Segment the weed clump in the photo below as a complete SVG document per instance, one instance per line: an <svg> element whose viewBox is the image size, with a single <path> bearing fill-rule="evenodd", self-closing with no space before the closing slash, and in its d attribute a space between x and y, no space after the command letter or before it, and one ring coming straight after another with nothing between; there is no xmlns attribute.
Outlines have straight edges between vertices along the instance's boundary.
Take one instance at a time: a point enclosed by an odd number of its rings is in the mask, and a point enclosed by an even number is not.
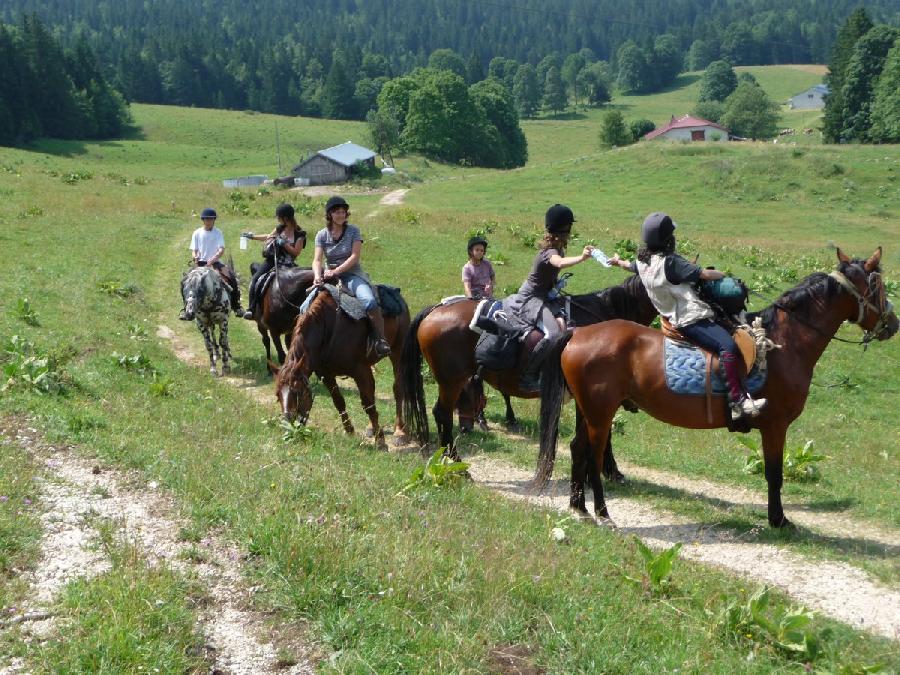
<svg viewBox="0 0 900 675"><path fill-rule="evenodd" d="M67 374L61 369L58 359L51 354L40 350L31 342L17 335L13 335L4 347L4 351L0 356L0 364L4 381L0 386L0 393L14 388L41 394L66 394L69 379Z"/></svg>

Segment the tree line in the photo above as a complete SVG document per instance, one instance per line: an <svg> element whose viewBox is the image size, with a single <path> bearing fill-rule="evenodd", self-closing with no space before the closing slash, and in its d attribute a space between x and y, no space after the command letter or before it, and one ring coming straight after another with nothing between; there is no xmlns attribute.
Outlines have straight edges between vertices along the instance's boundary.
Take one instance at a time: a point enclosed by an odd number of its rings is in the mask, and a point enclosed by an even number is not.
<svg viewBox="0 0 900 675"><path fill-rule="evenodd" d="M108 138L120 135L130 118L125 100L105 79L95 57L86 41L81 39L65 50L35 15L22 17L19 24L14 26L0 23L0 145L19 144L41 136L69 139L80 138Z"/></svg>
<svg viewBox="0 0 900 675"><path fill-rule="evenodd" d="M900 143L900 29L887 25L875 25L864 9L860 8L851 15L841 28L829 61L829 71L826 77L829 93L826 98L823 129L825 140L832 143L847 142Z"/></svg>
<svg viewBox="0 0 900 675"><path fill-rule="evenodd" d="M559 111L569 102L601 102L612 83L624 91L647 92L666 86L681 68L700 69L722 58L735 65L826 61L838 25L851 13L855 0L648 0L524 0L478 3L471 0L270 0L264 7L234 0L201 1L145 0L43 0L40 15L58 30L68 47L83 39L102 59L103 71L129 101L253 110L362 120L373 107L385 81L427 66L434 53L449 49L461 59L467 85L484 80L492 63L512 93L519 65L535 67L537 83L527 69L520 74L517 101L529 101L519 114L534 114L534 89L538 90L536 106ZM870 12L887 23L900 20L894 0L870 0ZM12 21L35 4L29 0L7 0L0 16ZM558 62L550 84L539 66L550 55ZM601 64L585 71L578 62Z"/></svg>

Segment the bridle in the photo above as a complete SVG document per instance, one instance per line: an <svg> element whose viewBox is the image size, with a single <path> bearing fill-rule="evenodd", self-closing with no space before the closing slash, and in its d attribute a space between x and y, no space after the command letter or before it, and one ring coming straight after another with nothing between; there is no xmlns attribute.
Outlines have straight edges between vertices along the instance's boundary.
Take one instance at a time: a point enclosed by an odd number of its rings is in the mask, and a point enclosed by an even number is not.
<svg viewBox="0 0 900 675"><path fill-rule="evenodd" d="M887 330L889 317L893 309L893 305L887 298L883 283L878 284L882 279L879 271L874 270L867 275L866 283L867 287L865 295L861 294L852 282L840 271L835 270L828 275L836 281L857 300L858 308L858 317L849 321L858 325L862 323L869 311L879 314L875 325L869 330L864 332L864 336L861 344L866 345ZM876 299L880 306L876 307L869 298Z"/></svg>

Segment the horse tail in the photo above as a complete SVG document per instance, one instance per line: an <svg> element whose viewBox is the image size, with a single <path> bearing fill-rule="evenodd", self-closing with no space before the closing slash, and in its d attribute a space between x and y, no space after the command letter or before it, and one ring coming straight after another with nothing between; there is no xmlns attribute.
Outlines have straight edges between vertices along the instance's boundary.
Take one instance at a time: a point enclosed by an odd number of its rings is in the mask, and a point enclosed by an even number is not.
<svg viewBox="0 0 900 675"><path fill-rule="evenodd" d="M401 382L400 393L403 416L405 420L411 427L413 435L420 444L424 445L428 443L430 432L424 393L424 384L421 370L423 355L418 341L417 334L421 323L438 305L432 305L424 309L417 314L410 324L404 344L401 360Z"/></svg>
<svg viewBox="0 0 900 675"><path fill-rule="evenodd" d="M571 333L566 333L553 344L541 370L540 440L540 446L536 471L531 487L539 491L543 489L551 477L555 461L560 416L566 385L561 366L561 354L571 337Z"/></svg>

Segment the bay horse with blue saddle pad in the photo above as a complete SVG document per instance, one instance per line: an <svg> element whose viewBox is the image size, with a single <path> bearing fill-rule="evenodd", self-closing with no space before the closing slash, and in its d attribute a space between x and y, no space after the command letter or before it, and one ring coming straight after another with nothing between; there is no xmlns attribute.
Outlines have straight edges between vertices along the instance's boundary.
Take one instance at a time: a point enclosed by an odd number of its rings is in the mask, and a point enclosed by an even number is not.
<svg viewBox="0 0 900 675"><path fill-rule="evenodd" d="M344 430L352 434L354 429L346 409L346 403L335 378L346 375L353 379L359 391L361 403L370 420L373 435L379 448L385 448L384 430L380 427L375 396L375 380L372 367L379 359L371 342L369 324L364 307L360 301L327 284L311 291L304 311L298 316L284 365L279 368L270 362L270 367L276 376L275 393L285 419L306 422L314 399L310 378L315 374L325 384L339 413ZM405 442L406 432L400 398L401 355L410 323L409 310L398 289L377 286L384 322L384 333L391 350L389 357L393 368L394 380L393 390L396 406L394 441L398 445Z"/></svg>
<svg viewBox="0 0 900 675"><path fill-rule="evenodd" d="M230 290L218 272L210 266L197 266L188 271L182 279L182 295L185 303L184 316L186 320L194 320L203 337L210 361L210 371L214 376L218 376L216 361L221 358L222 373L229 373L231 355L228 337L228 320L231 307ZM229 268L232 278L236 278L233 269ZM215 328L218 328L218 340L216 336Z"/></svg>
<svg viewBox="0 0 900 675"><path fill-rule="evenodd" d="M412 322L405 345L402 394L404 415L418 443L425 445L429 440L429 425L424 395L424 386L421 369L424 356L439 387L438 399L433 409L440 445L451 454L455 453L453 439L453 411L477 370L475 351L479 336L469 327L479 301L465 300L447 305L435 305L422 310ZM576 326L585 326L615 318L621 318L647 325L656 317L657 313L639 277L635 274L620 284L592 293L569 296L571 317ZM539 391L522 388L521 378L524 366L524 357L520 357L515 366L505 370L482 370L482 378L503 394L524 398L537 398ZM607 469L617 472L613 462Z"/></svg>
<svg viewBox="0 0 900 675"><path fill-rule="evenodd" d="M701 429L724 428L731 418L723 395L718 396L719 404L708 411L704 396L677 394L667 385L664 367L665 338L662 333L625 321L611 321L577 330L571 339L564 338L547 360L542 374L541 437L539 459L534 484L541 489L549 479L555 458L560 410L565 390L571 392L582 415L575 433L585 441L573 444L570 508L586 516L585 483L588 478L593 490L597 518L609 519L600 477L613 417L621 402L629 400L657 419L678 427ZM863 342L888 339L896 333L900 324L887 297L880 270L881 251L879 247L869 259L850 259L838 249L838 269L830 274L814 273L753 318L759 317L769 339L782 347L767 356L767 377L759 393L769 401L760 414L747 422L761 433L768 493L768 521L772 527L791 526L782 508L783 454L787 429L804 409L815 364L845 320L859 325L866 333Z"/></svg>

